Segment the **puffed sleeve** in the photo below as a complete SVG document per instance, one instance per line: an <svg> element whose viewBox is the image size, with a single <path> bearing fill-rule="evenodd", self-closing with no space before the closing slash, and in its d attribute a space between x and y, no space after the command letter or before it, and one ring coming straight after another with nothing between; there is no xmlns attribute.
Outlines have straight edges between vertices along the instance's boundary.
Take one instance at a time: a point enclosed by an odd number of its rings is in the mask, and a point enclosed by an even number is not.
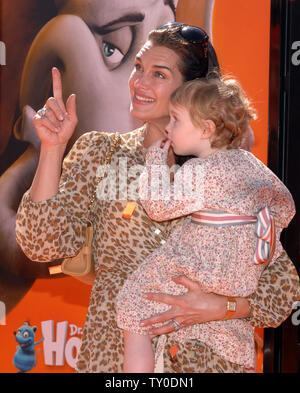
<svg viewBox="0 0 300 393"><path fill-rule="evenodd" d="M259 280L258 287L254 293L247 297L250 307L250 314L249 321L253 326L265 328L279 326L291 313L294 302L300 299L300 292L299 277L295 268L284 249L274 264L268 266L263 272Z"/></svg>
<svg viewBox="0 0 300 393"><path fill-rule="evenodd" d="M270 206L271 210L271 214L275 217L275 221L277 226L282 229L287 227L294 216L296 212L295 208L295 204L293 198L291 194L287 188L279 179L274 176L273 185L274 196L271 202Z"/></svg>
<svg viewBox="0 0 300 393"><path fill-rule="evenodd" d="M259 185L259 197L263 206L266 205L270 205L271 213L275 220L276 227L281 230L287 227L295 214L295 204L292 196L290 192L283 182L266 166L258 159L248 152L245 152L253 165L254 171L257 175L257 179L256 181Z"/></svg>
<svg viewBox="0 0 300 393"><path fill-rule="evenodd" d="M145 169L140 177L139 184L139 196L142 204L150 218L157 221L165 221L187 215L203 208L203 190L204 168L200 160L190 160L177 170L175 174L173 183L170 182L170 172L167 163L167 152L160 148L149 148L146 157L146 162Z"/></svg>
<svg viewBox="0 0 300 393"><path fill-rule="evenodd" d="M101 159L107 148L108 142L107 134L93 131L80 136L73 146L63 162L61 178L57 194L46 200L35 202L31 199L30 189L24 194L18 209L16 221L16 239L26 256L33 261L44 262L76 255L83 246L85 229L87 224L89 202L95 180L95 176L99 163L95 158L96 154Z"/></svg>

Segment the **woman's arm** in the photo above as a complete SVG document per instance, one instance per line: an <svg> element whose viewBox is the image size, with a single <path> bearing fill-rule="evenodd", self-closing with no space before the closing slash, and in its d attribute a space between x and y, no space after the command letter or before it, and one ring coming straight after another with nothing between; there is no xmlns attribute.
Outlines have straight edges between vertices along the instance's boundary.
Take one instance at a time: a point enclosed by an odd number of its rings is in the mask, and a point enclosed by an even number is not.
<svg viewBox="0 0 300 393"><path fill-rule="evenodd" d="M50 192L49 197L35 202L30 195L30 188L24 195L18 209L16 224L16 239L25 254L33 261L46 262L76 255L83 245L85 238L85 230L89 216L89 205L91 195L95 188L96 167L91 164L96 157L102 158L110 145L110 139L103 133L93 131L82 135L77 140L63 162L62 173L59 182L58 190L52 197ZM56 192L53 188L51 192Z"/></svg>
<svg viewBox="0 0 300 393"><path fill-rule="evenodd" d="M259 327L275 327L281 324L291 313L293 304L300 296L299 278L295 268L285 252L283 252L274 264L266 268L259 281L259 285L256 292L246 298L236 298L237 302L237 306L236 311L232 318L247 318L252 325ZM144 321L144 326L150 326L155 323L171 321L164 326L152 329L150 333L156 335L164 334L174 331L174 325L171 319L176 319L182 327L210 321L223 319L226 313L227 297L211 293L206 293L202 291L200 284L183 276L174 278L175 282L184 286L189 290L184 295L176 296L164 294L152 293L145 295L147 299L165 303L171 305L171 309L166 312L150 318Z"/></svg>
<svg viewBox="0 0 300 393"><path fill-rule="evenodd" d="M57 194L59 186L60 176L61 176L62 162L66 146L59 146L52 148L46 148L42 143L41 147L39 161L37 169L31 186L30 193L33 202L37 202L48 199Z"/></svg>
<svg viewBox="0 0 300 393"><path fill-rule="evenodd" d="M96 153L101 156L107 147L107 143L103 133L92 132L82 135L75 143L61 165L66 144L73 132L77 121L75 101L75 97L70 95L65 109L62 99L62 91L60 75L58 69L53 69L53 87L54 97L47 100L46 106L47 110L46 116L36 116L35 121L35 126L41 140L41 152L38 167L31 188L24 195L18 209L16 224L16 239L26 256L34 261L45 262L76 255L83 245L88 214L90 195L93 189L96 172L96 168L91 165Z"/></svg>
<svg viewBox="0 0 300 393"><path fill-rule="evenodd" d="M277 327L287 319L291 312L293 304L300 296L300 292L299 277L295 267L285 251L283 251L274 263L266 268L260 278L257 290L247 298L249 303L250 309L249 321L252 325L263 328L272 327Z"/></svg>

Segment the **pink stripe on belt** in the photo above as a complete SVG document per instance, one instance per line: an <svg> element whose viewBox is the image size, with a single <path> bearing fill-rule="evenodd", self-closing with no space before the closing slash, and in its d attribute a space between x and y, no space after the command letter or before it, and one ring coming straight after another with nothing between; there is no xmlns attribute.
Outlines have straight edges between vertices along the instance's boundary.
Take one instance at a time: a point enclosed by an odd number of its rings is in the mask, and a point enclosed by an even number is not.
<svg viewBox="0 0 300 393"><path fill-rule="evenodd" d="M270 213L270 209L268 205L259 211L256 216L237 215L222 211L201 211L193 213L191 216L193 223L201 225L220 226L245 225L246 224L255 224L255 233L257 237L257 244L253 260L255 264L264 263L268 263L272 257L271 253L273 249L275 234L274 227L274 220Z"/></svg>

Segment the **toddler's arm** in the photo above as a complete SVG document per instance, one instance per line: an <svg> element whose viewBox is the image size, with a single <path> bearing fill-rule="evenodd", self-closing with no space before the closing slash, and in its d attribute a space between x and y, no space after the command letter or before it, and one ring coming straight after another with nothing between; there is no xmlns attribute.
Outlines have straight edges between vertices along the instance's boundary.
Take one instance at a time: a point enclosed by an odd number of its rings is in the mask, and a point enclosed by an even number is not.
<svg viewBox="0 0 300 393"><path fill-rule="evenodd" d="M275 219L276 226L282 229L287 227L295 214L295 204L293 198L291 194L285 185L277 178L274 182L274 197L271 202L271 212Z"/></svg>
<svg viewBox="0 0 300 393"><path fill-rule="evenodd" d="M203 207L204 185L204 169L199 161L191 162L191 160L187 162L176 171L174 178L174 182L170 184L170 171L167 162L167 151L158 147L151 147L147 153L146 158L146 167L140 178L139 187L139 196L142 203L150 218L157 221L163 221L186 215L199 210Z"/></svg>

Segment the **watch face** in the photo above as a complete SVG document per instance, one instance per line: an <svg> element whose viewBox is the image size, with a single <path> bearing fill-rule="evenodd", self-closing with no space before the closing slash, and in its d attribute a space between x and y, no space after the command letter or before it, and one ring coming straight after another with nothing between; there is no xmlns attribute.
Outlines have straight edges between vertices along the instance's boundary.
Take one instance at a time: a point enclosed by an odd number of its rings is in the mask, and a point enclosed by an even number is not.
<svg viewBox="0 0 300 393"><path fill-rule="evenodd" d="M227 307L229 311L235 311L236 309L236 302L233 302L229 301Z"/></svg>

